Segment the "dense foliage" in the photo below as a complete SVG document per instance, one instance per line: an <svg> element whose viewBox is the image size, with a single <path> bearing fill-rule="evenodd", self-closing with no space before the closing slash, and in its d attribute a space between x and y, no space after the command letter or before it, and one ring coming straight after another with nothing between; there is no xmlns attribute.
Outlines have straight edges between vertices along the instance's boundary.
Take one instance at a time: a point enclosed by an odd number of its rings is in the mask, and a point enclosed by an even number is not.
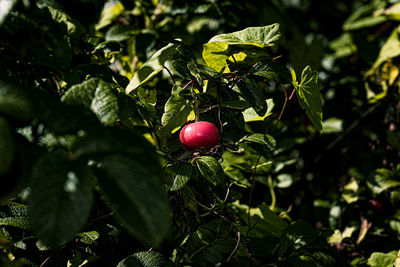
<svg viewBox="0 0 400 267"><path fill-rule="evenodd" d="M358 1L277 0L272 1L197 0L193 1L163 0L144 1L65 0L2 0L0 8L0 266L314 266L400 266L398 256L400 228L400 65L400 4L390 0ZM190 150L178 143L180 130L193 121L209 121L219 129L219 143L213 147Z"/></svg>

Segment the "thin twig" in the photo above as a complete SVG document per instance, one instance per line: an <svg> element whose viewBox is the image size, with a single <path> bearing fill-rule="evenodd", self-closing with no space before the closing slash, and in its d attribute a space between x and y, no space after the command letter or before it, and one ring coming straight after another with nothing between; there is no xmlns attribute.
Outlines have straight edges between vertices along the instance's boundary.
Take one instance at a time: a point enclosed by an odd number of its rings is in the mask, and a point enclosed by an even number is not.
<svg viewBox="0 0 400 267"><path fill-rule="evenodd" d="M239 230L237 233L237 241L236 245L234 249L226 261L227 264L229 261L236 252L238 249L240 242L241 236Z"/></svg>
<svg viewBox="0 0 400 267"><path fill-rule="evenodd" d="M284 103L279 116L277 122L276 122L274 127L272 131L271 132L272 135L273 133L277 127L278 124L282 117L287 104L288 98L288 96L285 88L282 86L285 96L285 98Z"/></svg>
<svg viewBox="0 0 400 267"><path fill-rule="evenodd" d="M174 85L176 84L176 82L170 70L165 66L162 67L169 73L167 74L169 74Z"/></svg>

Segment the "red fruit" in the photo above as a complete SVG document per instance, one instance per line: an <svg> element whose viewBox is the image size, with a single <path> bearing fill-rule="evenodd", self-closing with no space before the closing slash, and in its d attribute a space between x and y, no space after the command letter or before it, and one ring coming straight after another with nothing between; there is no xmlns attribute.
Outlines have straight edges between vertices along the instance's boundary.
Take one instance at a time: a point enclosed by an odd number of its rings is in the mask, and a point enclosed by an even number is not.
<svg viewBox="0 0 400 267"><path fill-rule="evenodd" d="M219 133L217 128L214 124L204 121L201 121L193 123L187 125L181 130L179 138L181 143L184 147L189 149L194 150L204 147L210 149L218 144L219 138Z"/></svg>

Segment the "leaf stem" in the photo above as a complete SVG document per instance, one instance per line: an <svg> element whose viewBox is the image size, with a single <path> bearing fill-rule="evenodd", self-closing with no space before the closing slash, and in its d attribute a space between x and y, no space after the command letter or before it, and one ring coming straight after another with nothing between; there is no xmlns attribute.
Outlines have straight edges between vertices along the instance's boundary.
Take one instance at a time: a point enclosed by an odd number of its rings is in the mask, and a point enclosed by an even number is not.
<svg viewBox="0 0 400 267"><path fill-rule="evenodd" d="M268 180L268 185L271 197L271 203L269 207L272 211L275 209L276 205L276 195L274 189L272 177L273 176L269 175Z"/></svg>
<svg viewBox="0 0 400 267"><path fill-rule="evenodd" d="M252 185L250 191L248 206L248 229L246 235L248 235L250 231L251 227L251 218L250 211L253 198L253 193L255 186L255 175L257 168L258 165L261 157L261 153L259 153L259 154L256 161L252 174L251 178L252 182Z"/></svg>
<svg viewBox="0 0 400 267"><path fill-rule="evenodd" d="M172 81L175 86L176 82L170 70L165 66L162 67L168 72L168 73L171 78Z"/></svg>

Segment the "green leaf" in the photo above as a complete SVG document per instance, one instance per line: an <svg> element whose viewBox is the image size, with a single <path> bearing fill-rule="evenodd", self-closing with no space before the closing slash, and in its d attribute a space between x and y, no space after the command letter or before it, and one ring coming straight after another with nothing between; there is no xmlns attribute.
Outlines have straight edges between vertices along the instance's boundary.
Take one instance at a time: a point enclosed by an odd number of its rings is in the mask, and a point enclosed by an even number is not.
<svg viewBox="0 0 400 267"><path fill-rule="evenodd" d="M203 45L203 50L202 57L208 66L218 72L220 72L223 68L227 66L227 61L231 55L242 52L247 55L258 59L265 56L265 51L255 50L255 48L262 48L270 46L280 38L279 24L273 24L262 27L250 27L240 31L225 34L217 35L210 39L209 42Z"/></svg>
<svg viewBox="0 0 400 267"><path fill-rule="evenodd" d="M90 232L86 232L80 233L77 235L81 237L80 241L86 244L90 244L88 245L95 243L95 242L100 236L99 232L95 231L88 231Z"/></svg>
<svg viewBox="0 0 400 267"><path fill-rule="evenodd" d="M192 113L193 109L192 104L181 95L187 90L177 85L172 87L171 96L166 103L164 108L164 112L161 119L162 126L159 130L160 137L170 135L173 130L183 125L188 120L188 116Z"/></svg>
<svg viewBox="0 0 400 267"><path fill-rule="evenodd" d="M163 68L166 61L172 57L177 52L176 48L178 44L171 43L159 50L148 59L141 67L137 72L130 82L125 91L128 94L135 90L140 86L148 81L153 77L157 75Z"/></svg>
<svg viewBox="0 0 400 267"><path fill-rule="evenodd" d="M263 47L269 46L280 39L279 24L277 23L271 25L260 27L249 27L245 29L235 32L224 34L217 35L213 37L209 40L209 43L214 42L225 42L229 44L248 44L256 46Z"/></svg>
<svg viewBox="0 0 400 267"><path fill-rule="evenodd" d="M209 67L217 72L220 72L227 64L226 60L230 57L224 53L228 48L228 43L222 42L211 42L204 44L203 45L203 51L202 56L208 67Z"/></svg>
<svg viewBox="0 0 400 267"><path fill-rule="evenodd" d="M59 152L51 152L42 156L34 166L33 173L30 197L30 221L33 232L43 241L50 246L57 246L72 239L77 232L84 226L89 216L93 200L91 180L90 174L85 166L76 166L67 158L66 154Z"/></svg>
<svg viewBox="0 0 400 267"><path fill-rule="evenodd" d="M374 267L392 267L397 256L397 251L392 251L387 253L377 252L372 253L370 257L368 259L368 265Z"/></svg>
<svg viewBox="0 0 400 267"><path fill-rule="evenodd" d="M112 21L116 19L124 10L124 5L120 2L108 2L110 3L106 4L100 15L100 19L96 25L96 30L102 29L112 23Z"/></svg>
<svg viewBox="0 0 400 267"><path fill-rule="evenodd" d="M400 186L400 182L396 176L395 177L395 173L387 169L381 168L380 168L371 173L367 180L367 184L369 188L373 193L375 195L377 195L387 190L393 188L398 187Z"/></svg>
<svg viewBox="0 0 400 267"><path fill-rule="evenodd" d="M15 154L15 146L11 129L7 121L7 120L0 116L0 176L4 174L11 168Z"/></svg>
<svg viewBox="0 0 400 267"><path fill-rule="evenodd" d="M0 218L0 226L10 226L26 230L29 230L30 228L29 220L28 217L6 217L4 218Z"/></svg>
<svg viewBox="0 0 400 267"><path fill-rule="evenodd" d="M264 121L265 118L271 115L272 115L272 110L274 106L274 103L272 98L266 100L267 110L263 116L259 116L256 111L252 108L249 108L245 110L242 112L245 122L260 121Z"/></svg>
<svg viewBox="0 0 400 267"><path fill-rule="evenodd" d="M262 91L262 90L255 81L250 79L246 78L244 82L238 83L239 89L243 96L249 103L259 116L264 116L267 110L267 105L266 100Z"/></svg>
<svg viewBox="0 0 400 267"><path fill-rule="evenodd" d="M400 32L400 26L399 26L393 30L391 34L382 47L377 58L374 63L368 71L367 70L366 76L370 76L371 75L379 68L382 63L391 59L399 56L400 54L400 40L399 36Z"/></svg>
<svg viewBox="0 0 400 267"><path fill-rule="evenodd" d="M85 81L80 84L72 86L64 95L61 100L66 103L69 104L81 105L92 110L92 112L96 114L100 121L105 125L113 125L117 121L119 113L118 99L117 92L114 85L97 78L92 78L86 81Z"/></svg>
<svg viewBox="0 0 400 267"><path fill-rule="evenodd" d="M322 102L321 97L318 86L318 76L317 72L312 70L308 65L302 72L301 81L299 85L295 82L293 84L296 90L296 94L300 105L305 111L307 115L311 121L314 127L322 134Z"/></svg>
<svg viewBox="0 0 400 267"><path fill-rule="evenodd" d="M355 12L343 23L343 30L348 31L352 30L356 30L367 27L370 27L383 22L387 20L384 16L380 16L378 13L374 14L375 11L383 8L387 5L385 1L370 1L369 3L357 8Z"/></svg>
<svg viewBox="0 0 400 267"><path fill-rule="evenodd" d="M192 165L185 163L177 163L167 168L167 173L170 173L170 175L173 179L173 183L170 189L172 191L176 191L182 189L186 183L190 180L191 177L193 172L193 168Z"/></svg>
<svg viewBox="0 0 400 267"><path fill-rule="evenodd" d="M292 79L291 80L291 75L288 69L283 65L276 62L270 61L268 62L261 62L257 63L250 69L249 73L253 75L262 77L270 80L274 80L279 82L283 84L286 84L291 83Z"/></svg>
<svg viewBox="0 0 400 267"><path fill-rule="evenodd" d="M269 232L277 236L281 235L284 229L288 226L286 222L281 218L271 211L268 206L264 203L262 203L258 208L260 209L262 216L263 223L267 225L267 228Z"/></svg>
<svg viewBox="0 0 400 267"><path fill-rule="evenodd" d="M274 150L276 146L276 142L274 138L270 135L265 135L260 133L257 133L249 135L243 137L243 141L244 141L247 143L253 143L262 145L266 151L272 151Z"/></svg>
<svg viewBox="0 0 400 267"><path fill-rule="evenodd" d="M158 162L148 162L144 165L142 161L117 154L104 157L97 172L97 176L100 188L108 204L115 213L117 219L128 232L145 244L149 244L155 246L161 242L168 232L170 223L170 207L165 195L152 170L159 168Z"/></svg>
<svg viewBox="0 0 400 267"><path fill-rule="evenodd" d="M134 254L127 257L118 264L117 267L163 267L172 266L171 262L164 257L161 253L154 251L141 251L143 252L138 252Z"/></svg>
<svg viewBox="0 0 400 267"><path fill-rule="evenodd" d="M220 164L217 159L211 156L202 156L198 158L195 161L200 172L207 180L215 185L218 184L223 183L224 179L224 172Z"/></svg>

